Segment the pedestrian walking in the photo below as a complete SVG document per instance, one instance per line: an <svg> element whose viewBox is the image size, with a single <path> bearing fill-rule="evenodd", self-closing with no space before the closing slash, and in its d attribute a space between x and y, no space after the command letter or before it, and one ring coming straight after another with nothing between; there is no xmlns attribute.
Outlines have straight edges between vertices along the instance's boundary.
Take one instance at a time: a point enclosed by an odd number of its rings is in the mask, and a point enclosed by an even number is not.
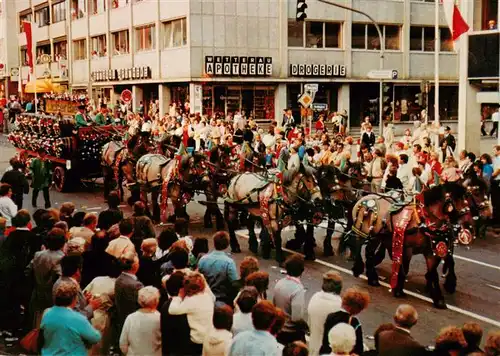
<svg viewBox="0 0 500 356"><path fill-rule="evenodd" d="M34 159L31 163L30 168L32 175L32 186L33 190L32 195L32 205L35 209L37 206L37 199L39 193L42 189L45 202L45 208L47 209L51 207L50 197L49 192L51 181L51 165L50 161L46 160L46 154L44 149L40 148L37 153L38 153L38 157Z"/></svg>
<svg viewBox="0 0 500 356"><path fill-rule="evenodd" d="M18 210L21 210L23 206L23 195L29 193L29 184L26 178L24 173L22 172L23 168L23 164L16 159L12 163L12 170L5 172L1 180L1 183L5 183L10 185L12 190L12 199L17 206Z"/></svg>
<svg viewBox="0 0 500 356"><path fill-rule="evenodd" d="M498 126L500 119L500 108L496 108L498 109L493 113L491 117L493 126L491 131L490 132L490 136L492 136L492 138L495 133L497 137L498 135Z"/></svg>

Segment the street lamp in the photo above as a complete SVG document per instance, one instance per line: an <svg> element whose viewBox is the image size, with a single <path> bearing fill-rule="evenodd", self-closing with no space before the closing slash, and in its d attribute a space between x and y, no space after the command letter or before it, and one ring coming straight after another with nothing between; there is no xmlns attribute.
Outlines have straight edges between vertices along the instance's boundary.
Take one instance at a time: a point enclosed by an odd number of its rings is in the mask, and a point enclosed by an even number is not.
<svg viewBox="0 0 500 356"><path fill-rule="evenodd" d="M372 22L376 29L378 33L380 45L380 56L379 69L382 70L384 69L384 61L385 41L384 43L382 32L377 22L368 14L362 11L340 4L331 1L325 0L317 0L320 2L337 7L360 14L368 18ZM384 80L380 79L379 88L379 122L380 134L383 135L383 99L382 101L383 95L383 81Z"/></svg>

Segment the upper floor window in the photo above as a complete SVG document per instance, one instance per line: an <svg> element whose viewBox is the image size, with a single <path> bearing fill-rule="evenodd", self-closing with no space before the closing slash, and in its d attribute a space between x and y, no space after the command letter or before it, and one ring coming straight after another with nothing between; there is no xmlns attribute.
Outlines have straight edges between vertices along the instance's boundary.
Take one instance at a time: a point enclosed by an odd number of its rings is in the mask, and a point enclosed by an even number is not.
<svg viewBox="0 0 500 356"><path fill-rule="evenodd" d="M143 26L135 29L136 37L136 51L146 51L155 49L155 25L151 25Z"/></svg>
<svg viewBox="0 0 500 356"><path fill-rule="evenodd" d="M129 36L129 31L127 30L124 30L112 33L112 37L113 55L119 55L126 54L130 52L129 43L130 45Z"/></svg>
<svg viewBox="0 0 500 356"><path fill-rule="evenodd" d="M187 45L187 22L186 18L183 18L175 20L166 22L163 23L163 48L178 47Z"/></svg>
<svg viewBox="0 0 500 356"><path fill-rule="evenodd" d="M89 0L89 12L94 15L97 14L104 12L105 12L106 8L106 1L108 0Z"/></svg>
<svg viewBox="0 0 500 356"><path fill-rule="evenodd" d="M380 50L380 38L377 30L373 24L352 24L352 49ZM401 25L379 25L385 45L385 50L401 50L401 36L400 38L401 29Z"/></svg>
<svg viewBox="0 0 500 356"><path fill-rule="evenodd" d="M36 63L38 64L42 64L42 55L46 54L50 55L50 43L46 43L44 44L40 44L36 46Z"/></svg>
<svg viewBox="0 0 500 356"><path fill-rule="evenodd" d="M35 20L39 27L41 27L49 25L50 23L49 7L47 6L48 7L44 7L35 11Z"/></svg>
<svg viewBox="0 0 500 356"><path fill-rule="evenodd" d="M57 42L54 42L53 46L54 50L54 61L57 62L68 59L67 58L67 41L65 40L61 40Z"/></svg>
<svg viewBox="0 0 500 356"><path fill-rule="evenodd" d="M440 51L443 52L454 52L454 42L452 39L452 35L450 29L447 27L443 27L445 28L440 28Z"/></svg>
<svg viewBox="0 0 500 356"><path fill-rule="evenodd" d="M130 0L112 0L111 2L113 10L115 8L117 8L127 6L129 4Z"/></svg>
<svg viewBox="0 0 500 356"><path fill-rule="evenodd" d="M66 1L63 1L56 4L52 5L52 19L53 23L61 22L66 20Z"/></svg>
<svg viewBox="0 0 500 356"><path fill-rule="evenodd" d="M97 36L91 37L91 58L94 59L107 56L107 46L106 35L99 35Z"/></svg>
<svg viewBox="0 0 500 356"><path fill-rule="evenodd" d="M71 14L72 20L74 20L79 19L84 17L86 13L86 0L71 0Z"/></svg>
<svg viewBox="0 0 500 356"><path fill-rule="evenodd" d="M418 51L433 52L435 49L435 31L434 27L427 27L411 26L410 31L410 51Z"/></svg>
<svg viewBox="0 0 500 356"><path fill-rule="evenodd" d="M73 43L73 59L76 60L85 60L87 57L86 39L82 39L78 40L74 40Z"/></svg>
<svg viewBox="0 0 500 356"><path fill-rule="evenodd" d="M31 12L23 15L20 15L19 20L20 18L20 33L23 33L24 31L23 22L32 22L33 17Z"/></svg>
<svg viewBox="0 0 500 356"><path fill-rule="evenodd" d="M288 20L288 47L295 47L318 48L341 48L341 23L311 21L299 22L292 20Z"/></svg>
<svg viewBox="0 0 500 356"><path fill-rule="evenodd" d="M23 46L21 49L21 60L22 66L28 66L29 64L28 59L26 46Z"/></svg>

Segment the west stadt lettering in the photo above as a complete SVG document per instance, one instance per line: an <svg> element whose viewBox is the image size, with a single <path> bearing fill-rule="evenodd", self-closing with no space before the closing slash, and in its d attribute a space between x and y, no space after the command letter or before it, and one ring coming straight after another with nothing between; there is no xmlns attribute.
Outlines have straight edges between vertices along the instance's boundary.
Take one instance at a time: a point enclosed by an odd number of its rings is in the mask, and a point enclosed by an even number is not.
<svg viewBox="0 0 500 356"><path fill-rule="evenodd" d="M346 66L344 65L304 64L290 64L290 76L309 77L346 77Z"/></svg>
<svg viewBox="0 0 500 356"><path fill-rule="evenodd" d="M127 80L150 79L151 77L151 68L147 66L138 67L119 69L115 69L95 71L91 73L92 79L97 82L106 81L123 81Z"/></svg>
<svg viewBox="0 0 500 356"><path fill-rule="evenodd" d="M205 74L213 76L272 76L272 57L249 57L227 56L205 56Z"/></svg>

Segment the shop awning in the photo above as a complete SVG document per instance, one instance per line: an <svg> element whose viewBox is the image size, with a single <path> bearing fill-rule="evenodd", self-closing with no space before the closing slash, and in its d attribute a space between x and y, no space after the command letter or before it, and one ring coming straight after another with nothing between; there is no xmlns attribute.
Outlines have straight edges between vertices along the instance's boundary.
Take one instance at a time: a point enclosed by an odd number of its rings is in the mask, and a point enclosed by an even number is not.
<svg viewBox="0 0 500 356"><path fill-rule="evenodd" d="M27 83L25 87L25 93L35 93L35 91L38 93L49 93L53 92L55 93L59 93L64 91L64 86L63 88L60 84L54 83L49 79L37 79L36 81L32 81Z"/></svg>

